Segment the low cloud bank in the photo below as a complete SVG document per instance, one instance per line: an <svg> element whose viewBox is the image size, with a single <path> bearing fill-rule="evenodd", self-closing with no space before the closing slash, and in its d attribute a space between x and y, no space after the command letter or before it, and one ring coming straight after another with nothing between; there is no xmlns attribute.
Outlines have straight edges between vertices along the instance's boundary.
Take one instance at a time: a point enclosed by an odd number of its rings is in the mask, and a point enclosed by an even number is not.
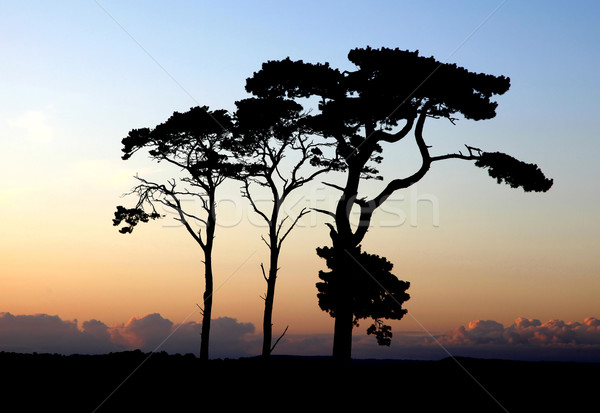
<svg viewBox="0 0 600 413"><path fill-rule="evenodd" d="M431 335L423 331L409 332L395 330L391 347L379 347L372 336L355 334L353 345L353 358L376 358L433 360L454 356L511 359L515 360L586 361L600 362L600 320L590 316L581 322L567 322L560 320L540 321L536 319L519 318L511 325L507 327L493 320L476 320L442 334ZM183 354L199 352L201 323L192 322L176 324L157 313L132 318L126 322L110 326L96 319L83 322L62 320L59 316L43 314L29 315L16 315L0 312L0 351L31 353L88 354L101 354L110 352L139 349L145 352L160 351ZM212 320L210 350L211 358L234 358L259 355L262 343L261 333L250 323L243 323L233 318L223 317ZM327 356L331 354L332 344L332 334L300 335L286 334L274 350L276 354Z"/></svg>
<svg viewBox="0 0 600 413"><path fill-rule="evenodd" d="M429 334L421 332L396 332L390 349L379 349L366 337L360 337L356 340L353 353L358 357L396 358L405 359L439 359L451 356L456 357L472 357L538 361L587 361L600 362L600 320L590 316L581 322L566 322L562 320L552 320L545 322L535 319L519 318L512 324L506 327L495 320L476 320L442 334Z"/></svg>
<svg viewBox="0 0 600 413"><path fill-rule="evenodd" d="M188 322L181 324L176 324L156 313L140 318L133 317L126 323L114 326L109 329L112 341L119 344L128 349L140 349L147 352L152 351L164 351L174 354L199 353L201 332L201 323L193 322ZM250 323L240 323L235 318L222 317L211 320L211 330L210 353L212 358L235 358L254 354L249 352L257 348L254 325Z"/></svg>
<svg viewBox="0 0 600 413"><path fill-rule="evenodd" d="M84 321L79 328L77 320L66 321L55 315L40 314L32 315L15 315L5 312L0 314L0 351L30 353L87 354L100 354L118 351L140 349L145 352L156 351L164 351L175 354L199 353L201 324L194 322L176 324L156 313L140 317L133 317L125 323L109 326L98 320ZM211 356L217 358L249 356L259 346L254 335L255 329L251 323L240 323L232 318L224 317L211 320Z"/></svg>
<svg viewBox="0 0 600 413"><path fill-rule="evenodd" d="M438 339L444 345L504 344L568 347L587 346L600 346L600 320L593 317L588 317L582 322L565 322L561 320L553 320L543 323L536 319L519 318L510 326L505 328L502 324L491 320L479 320L470 322L467 326L462 326L446 334Z"/></svg>

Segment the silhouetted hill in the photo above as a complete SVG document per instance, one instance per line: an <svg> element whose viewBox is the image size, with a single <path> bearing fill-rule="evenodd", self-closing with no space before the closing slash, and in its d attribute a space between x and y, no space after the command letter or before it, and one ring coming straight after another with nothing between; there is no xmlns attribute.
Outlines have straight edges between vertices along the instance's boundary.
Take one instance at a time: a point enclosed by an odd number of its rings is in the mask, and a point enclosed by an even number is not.
<svg viewBox="0 0 600 413"><path fill-rule="evenodd" d="M460 358L435 361L373 360L355 360L349 365L337 365L328 357L278 356L267 362L260 358L220 359L203 364L193 355L175 355L130 351L103 355L76 355L0 353L2 405L14 404L17 408L9 411L90 412L174 412L255 410L284 412L292 410L333 411L346 407L348 411L370 410L413 411L426 412L441 409L452 411L500 412L579 411L593 399L599 383L600 363L528 362Z"/></svg>

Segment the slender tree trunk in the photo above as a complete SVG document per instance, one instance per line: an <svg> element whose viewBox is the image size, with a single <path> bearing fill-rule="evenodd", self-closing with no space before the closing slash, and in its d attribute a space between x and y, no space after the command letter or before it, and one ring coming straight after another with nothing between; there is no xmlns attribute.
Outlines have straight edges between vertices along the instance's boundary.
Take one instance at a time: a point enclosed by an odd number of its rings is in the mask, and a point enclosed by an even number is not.
<svg viewBox="0 0 600 413"><path fill-rule="evenodd" d="M209 208L206 226L206 240L204 248L205 261L205 289L203 297L203 312L201 334L200 361L207 361L209 357L209 352L210 332L212 308L213 296L213 282L212 259L212 253L215 230L216 225L215 196L214 190L209 192Z"/></svg>
<svg viewBox="0 0 600 413"><path fill-rule="evenodd" d="M270 266L267 281L267 291L265 297L265 305L263 323L263 339L262 358L270 358L272 340L272 317L274 302L275 289L277 274L277 268L279 252L277 248L272 246L270 253Z"/></svg>
<svg viewBox="0 0 600 413"><path fill-rule="evenodd" d="M212 268L212 263L210 251L207 251L205 258L205 291L203 297L203 312L201 332L200 360L204 361L208 361L209 352L210 330L212 307L213 281Z"/></svg>
<svg viewBox="0 0 600 413"><path fill-rule="evenodd" d="M263 321L263 339L262 358L270 358L272 340L272 315L273 311L275 290L278 268L278 261L280 248L277 231L277 225L279 214L279 206L282 201L279 197L276 187L272 184L271 186L275 200L271 214L271 219L269 223L269 244L270 255L269 268L267 280L267 289L265 297L265 305Z"/></svg>

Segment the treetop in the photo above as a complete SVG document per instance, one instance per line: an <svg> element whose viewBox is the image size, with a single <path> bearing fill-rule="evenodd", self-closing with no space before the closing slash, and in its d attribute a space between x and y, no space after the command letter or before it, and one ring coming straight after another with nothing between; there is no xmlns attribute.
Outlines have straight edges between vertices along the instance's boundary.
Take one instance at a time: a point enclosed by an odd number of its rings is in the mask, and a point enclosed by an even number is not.
<svg viewBox="0 0 600 413"><path fill-rule="evenodd" d="M395 125L399 119L414 118L425 103L429 103L430 115L451 118L453 114L460 113L467 119L478 120L494 118L497 103L492 100L492 96L504 94L510 87L509 77L471 72L454 64L442 63L431 57L420 56L418 51L409 51L388 48L374 49L368 47L351 49L347 58L358 67L355 71L341 71L333 68L327 63L306 63L301 60L292 61L289 57L283 60L264 62L261 69L246 81L246 90L258 97L277 97L300 98L317 96L322 99L320 109L328 119L341 120L348 124Z"/></svg>

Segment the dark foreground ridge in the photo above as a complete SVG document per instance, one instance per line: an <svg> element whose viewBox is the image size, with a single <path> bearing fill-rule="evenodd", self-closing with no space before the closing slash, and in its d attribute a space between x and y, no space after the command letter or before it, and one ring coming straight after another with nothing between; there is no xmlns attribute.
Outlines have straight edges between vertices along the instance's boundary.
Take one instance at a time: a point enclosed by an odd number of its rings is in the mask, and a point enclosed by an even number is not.
<svg viewBox="0 0 600 413"><path fill-rule="evenodd" d="M486 412L584 411L583 407L592 402L599 383L600 363L529 362L460 358L435 361L371 360L354 360L348 365L337 365L329 357L307 357L279 356L267 361L260 358L218 359L203 363L194 355L170 355L166 353L144 353L139 350L100 355L76 355L0 353L2 406L14 406L11 411L86 412L120 412L285 411L308 410L312 412L359 411L427 412L436 410Z"/></svg>

